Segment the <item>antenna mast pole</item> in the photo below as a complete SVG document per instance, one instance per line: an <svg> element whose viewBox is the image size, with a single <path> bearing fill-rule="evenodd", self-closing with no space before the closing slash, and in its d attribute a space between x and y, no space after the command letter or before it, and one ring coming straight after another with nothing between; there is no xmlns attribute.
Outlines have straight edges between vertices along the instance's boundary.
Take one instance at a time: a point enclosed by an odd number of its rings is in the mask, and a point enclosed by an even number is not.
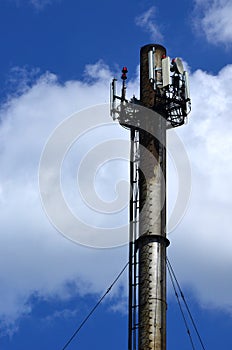
<svg viewBox="0 0 232 350"><path fill-rule="evenodd" d="M122 126L130 129L131 143L131 155L130 178L131 183L130 210L129 272L129 312L128 317L129 321L128 350L166 350L166 249L169 244L166 234L166 135L167 129L184 125L191 106L189 92L188 75L184 68L180 58L173 59L170 63L170 58L166 56L166 50L162 45L150 44L141 48L140 55L140 101L133 97L129 103L125 96L126 92L127 67L123 67L122 72L123 85L121 97L116 95L116 79L113 79L111 89L111 114L114 120L118 120ZM151 118L147 109L154 110ZM121 101L117 106L116 100Z"/></svg>
<svg viewBox="0 0 232 350"><path fill-rule="evenodd" d="M145 130L151 130L155 128L155 135L158 135L158 139L144 130L140 130L140 169L146 169L146 180L141 173L139 181L140 207L141 213L139 220L139 236L137 244L139 257L139 286L138 290L139 308L139 325L138 336L139 350L166 350L166 248L169 243L166 237L166 203L165 199L166 161L166 120L160 116L153 125L147 125ZM161 65L162 57L166 57L166 49L159 45L148 45L141 48L140 57L140 99L141 103L144 107L151 108L158 113L162 108L156 95L156 87L161 83ZM156 77L156 83L154 87L150 82L149 75L149 64L148 57L149 51L153 53L154 64ZM155 165L150 163L149 158L142 154L146 150L151 153L158 163Z"/></svg>

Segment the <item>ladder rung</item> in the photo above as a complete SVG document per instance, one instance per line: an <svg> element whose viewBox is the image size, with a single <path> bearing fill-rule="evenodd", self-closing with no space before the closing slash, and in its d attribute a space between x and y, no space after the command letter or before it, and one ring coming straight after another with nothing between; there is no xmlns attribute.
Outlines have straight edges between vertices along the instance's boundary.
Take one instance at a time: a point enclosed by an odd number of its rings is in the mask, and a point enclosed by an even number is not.
<svg viewBox="0 0 232 350"><path fill-rule="evenodd" d="M136 327L132 327L132 330L137 330L139 327L139 325L134 326Z"/></svg>
<svg viewBox="0 0 232 350"><path fill-rule="evenodd" d="M133 283L132 286L133 287L137 286L141 283L137 282L139 283Z"/></svg>

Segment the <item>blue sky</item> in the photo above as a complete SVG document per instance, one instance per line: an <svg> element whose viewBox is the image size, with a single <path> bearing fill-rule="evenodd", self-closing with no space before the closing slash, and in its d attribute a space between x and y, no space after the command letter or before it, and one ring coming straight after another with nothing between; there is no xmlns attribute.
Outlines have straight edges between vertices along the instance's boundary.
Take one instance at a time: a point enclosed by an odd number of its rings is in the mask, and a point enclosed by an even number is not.
<svg viewBox="0 0 232 350"><path fill-rule="evenodd" d="M170 234L169 255L192 311L207 349L231 349L232 303L232 291L231 269L232 264L231 211L232 137L231 100L232 82L232 5L230 0L186 0L182 2L165 1L108 1L40 0L0 0L0 121L1 152L0 197L1 208L0 219L0 346L1 350L36 349L60 349L99 298L106 290L127 261L127 246L105 249L97 249L75 244L56 231L43 210L38 187L38 171L40 158L46 141L57 126L70 115L84 108L109 101L109 82L114 75L120 76L122 66L128 66L128 96L138 95L139 47L152 42L163 44L171 57L181 56L189 67L192 102L192 110L188 124L177 131L182 140L191 164L191 195L186 212L178 226ZM127 349L127 282L125 273L107 298L68 348L73 349ZM91 213L82 203L80 194L76 190L76 168L84 154L105 140L113 138L128 139L125 132L115 126L83 136L80 144L74 145L64 163L63 178L64 192L74 212L81 213L83 219L107 227L126 222L126 209L118 216ZM168 290L168 349L191 349L172 291ZM127 178L127 164L117 163L106 165L96 173L96 188L105 201L114 199L113 182ZM174 203L177 192L177 171L170 161L169 182L169 201ZM85 182L84 187L88 194L89 184Z"/></svg>

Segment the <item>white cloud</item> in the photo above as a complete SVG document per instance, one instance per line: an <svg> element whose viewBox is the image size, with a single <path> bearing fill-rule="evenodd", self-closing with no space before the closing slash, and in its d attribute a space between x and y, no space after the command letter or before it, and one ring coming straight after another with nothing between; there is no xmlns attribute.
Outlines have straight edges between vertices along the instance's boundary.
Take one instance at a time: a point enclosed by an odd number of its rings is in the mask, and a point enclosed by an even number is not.
<svg viewBox="0 0 232 350"><path fill-rule="evenodd" d="M80 81L70 81L61 86L55 76L49 73L42 75L30 88L26 83L28 78L23 75L26 80L19 84L20 92L13 95L0 109L0 134L1 140L0 161L2 169L0 176L1 230L0 239L0 290L1 294L0 307L0 315L2 330L6 329L11 333L16 326L14 322L22 315L30 313L32 306L30 300L31 295L47 299L55 296L59 298L69 298L74 292L83 295L90 293L102 293L110 284L127 259L125 249L96 250L75 245L57 233L51 225L42 209L38 187L38 167L41 153L48 136L60 122L71 114L90 105L108 101L109 91L109 85L111 74L108 68L99 63L95 66L89 65L86 70L92 83L84 83ZM96 71L100 74L99 79L95 80L96 76ZM68 287L72 281L72 288ZM116 286L114 293L118 292Z"/></svg>
<svg viewBox="0 0 232 350"><path fill-rule="evenodd" d="M232 105L230 94L232 87L232 65L227 65L215 76L199 70L193 73L191 77L191 83L193 110L190 116L188 125L179 130L189 154L192 168L192 195L188 211L183 221L176 231L171 236L172 243L169 252L177 265L178 275L182 283L192 287L201 303L206 307L216 307L232 312L232 300L231 295L232 281L229 276L232 265L231 249L232 245L231 226L231 217L230 213L232 204L231 197L232 186L231 182L232 166L232 139L231 135L232 125L231 111Z"/></svg>
<svg viewBox="0 0 232 350"><path fill-rule="evenodd" d="M10 98L0 109L0 135L1 139L0 158L1 167L0 182L0 200L2 208L0 214L1 229L0 242L0 310L1 326L10 330L10 324L17 328L16 320L24 314L30 313L33 306L29 300L32 295L47 299L55 297L65 299L76 293L83 295L105 291L126 261L127 248L118 248L106 250L96 250L78 246L65 239L52 228L41 208L37 183L37 172L41 151L49 135L62 120L77 110L103 102L108 102L109 90L109 81L112 75L108 68L102 61L93 66L87 66L85 82L79 81L70 81L61 86L55 76L48 73L42 76L31 86ZM231 134L232 126L230 93L232 89L232 66L227 66L215 76L199 70L191 74L191 85L193 108L188 125L179 129L179 133L183 139L192 165L192 196L188 211L182 223L170 236L172 244L169 250L176 271L183 285L190 285L197 293L198 300L205 306L220 307L230 311L232 305L230 272L232 264L231 249L232 245L230 215L231 201L232 147ZM124 310L124 299L121 304L118 295L125 295L125 276L112 291L115 296L113 310ZM137 86L134 80L128 87L128 96L132 96ZM105 182L111 184L111 175L103 171L100 175ZM169 173L171 186L175 186L172 177Z"/></svg>
<svg viewBox="0 0 232 350"><path fill-rule="evenodd" d="M9 0L7 1L12 1L16 3L17 6L20 6L25 4L33 7L38 11L39 11L43 10L46 6L51 5L58 2L63 0Z"/></svg>
<svg viewBox="0 0 232 350"><path fill-rule="evenodd" d="M140 16L136 17L135 21L136 25L140 27L144 30L150 34L151 40L153 40L156 42L161 41L163 40L163 36L158 25L156 24L156 20L155 16L156 12L156 8L154 6L152 7L142 14Z"/></svg>
<svg viewBox="0 0 232 350"><path fill-rule="evenodd" d="M29 3L35 7L37 9L41 9L45 7L47 5L51 4L52 2L52 0L30 0Z"/></svg>
<svg viewBox="0 0 232 350"><path fill-rule="evenodd" d="M196 15L194 19L195 24L195 28L199 30L204 33L208 41L214 44L221 44L230 45L232 42L232 4L230 0L212 0L214 1L206 0L195 0L196 4Z"/></svg>
<svg viewBox="0 0 232 350"><path fill-rule="evenodd" d="M62 310L57 310L52 314L45 317L44 320L45 321L49 323L51 323L55 321L57 319L68 319L76 317L78 314L78 310L76 309L68 309L66 308Z"/></svg>

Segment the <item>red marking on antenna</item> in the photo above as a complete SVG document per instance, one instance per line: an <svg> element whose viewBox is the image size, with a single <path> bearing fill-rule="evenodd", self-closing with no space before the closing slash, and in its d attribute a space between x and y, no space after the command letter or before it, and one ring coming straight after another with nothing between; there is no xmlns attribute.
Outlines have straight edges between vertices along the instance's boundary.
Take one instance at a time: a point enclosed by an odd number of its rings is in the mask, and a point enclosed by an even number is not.
<svg viewBox="0 0 232 350"><path fill-rule="evenodd" d="M125 65L122 69L122 73L128 73L128 70L126 66Z"/></svg>
<svg viewBox="0 0 232 350"><path fill-rule="evenodd" d="M126 80L127 78L127 77L126 73L123 73L121 77L122 80Z"/></svg>

